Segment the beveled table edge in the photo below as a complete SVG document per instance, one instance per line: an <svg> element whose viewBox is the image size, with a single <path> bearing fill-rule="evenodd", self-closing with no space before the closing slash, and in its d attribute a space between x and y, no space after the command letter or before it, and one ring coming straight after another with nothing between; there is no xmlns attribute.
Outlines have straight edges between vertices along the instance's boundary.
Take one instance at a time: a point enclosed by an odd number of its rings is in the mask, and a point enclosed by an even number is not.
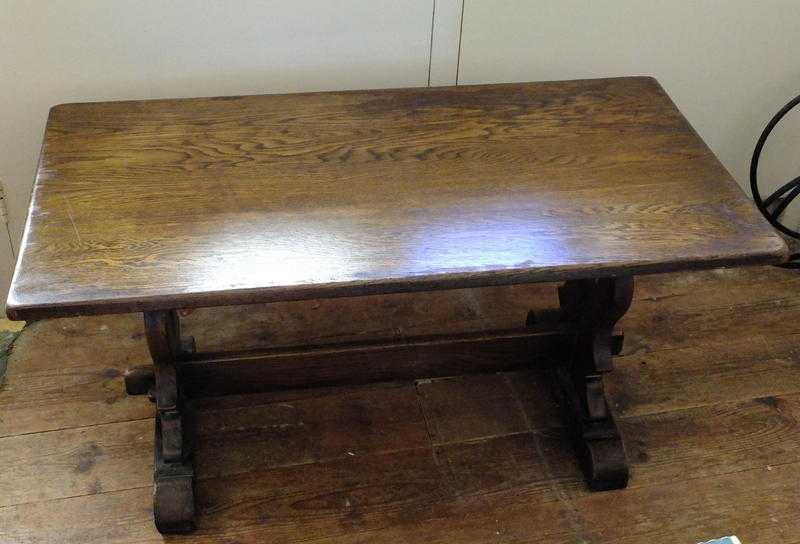
<svg viewBox="0 0 800 544"><path fill-rule="evenodd" d="M498 286L555 282L627 275L640 275L744 266L771 265L786 262L790 251L783 238L775 234L773 247L761 251L735 255L721 255L703 259L692 257L665 262L661 261L599 264L595 266L586 265L527 268L454 273L442 273L405 277L370 280L356 280L319 284L232 289L223 291L144 295L105 299L50 302L27 302L15 300L14 283L7 299L6 314L9 319L30 321L48 318L125 313L161 310L228 306L332 298Z"/></svg>

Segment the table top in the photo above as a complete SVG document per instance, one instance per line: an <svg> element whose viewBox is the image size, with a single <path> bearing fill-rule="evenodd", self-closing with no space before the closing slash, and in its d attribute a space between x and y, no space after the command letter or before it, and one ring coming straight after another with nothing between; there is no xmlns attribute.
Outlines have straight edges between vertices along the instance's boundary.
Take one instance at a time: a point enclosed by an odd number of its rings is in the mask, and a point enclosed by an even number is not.
<svg viewBox="0 0 800 544"><path fill-rule="evenodd" d="M785 246L653 78L637 77L578 81L58 105L50 112L26 229L8 301L8 316L18 319L220 305L529 282L775 262L785 259Z"/></svg>

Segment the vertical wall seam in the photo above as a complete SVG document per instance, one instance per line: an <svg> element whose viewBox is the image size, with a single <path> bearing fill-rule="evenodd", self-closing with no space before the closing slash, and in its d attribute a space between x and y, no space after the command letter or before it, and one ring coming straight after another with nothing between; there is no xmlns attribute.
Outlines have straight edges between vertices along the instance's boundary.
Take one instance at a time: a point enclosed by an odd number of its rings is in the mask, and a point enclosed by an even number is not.
<svg viewBox="0 0 800 544"><path fill-rule="evenodd" d="M432 8L431 24L430 29L429 59L428 70L427 86L431 87L431 82L432 59L434 36L435 17L436 11L436 0L432 0L433 7Z"/></svg>
<svg viewBox="0 0 800 544"><path fill-rule="evenodd" d="M461 50L463 30L464 14L465 4L466 0L462 0L461 12L461 16L459 26L458 50L457 55L456 77L455 84L458 85L459 83L459 75L461 55Z"/></svg>

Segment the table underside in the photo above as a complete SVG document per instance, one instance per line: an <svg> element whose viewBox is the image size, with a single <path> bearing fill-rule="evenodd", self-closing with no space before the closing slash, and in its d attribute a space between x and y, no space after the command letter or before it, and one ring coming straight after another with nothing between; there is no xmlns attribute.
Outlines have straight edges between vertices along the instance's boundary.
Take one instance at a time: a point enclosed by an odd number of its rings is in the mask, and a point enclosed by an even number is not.
<svg viewBox="0 0 800 544"><path fill-rule="evenodd" d="M154 515L157 528L164 533L184 533L193 530L195 517L194 487L195 483L192 397L255 392L278 389L432 377L468 373L476 367L498 371L539 364L546 368L573 435L576 452L591 490L605 490L626 487L630 473L623 443L604 392L603 375L612 370L612 356L621 352L624 335L613 327L629 308L633 294L633 277L569 280L558 289L560 310L533 314L518 329L412 338L393 342L366 342L323 346L213 353L196 353L194 338L181 336L179 311L171 310L144 312L145 333L153 364L130 368L124 377L128 394L148 394L157 407L155 430ZM401 361L414 361L413 366L397 365ZM308 380L309 369L317 379Z"/></svg>

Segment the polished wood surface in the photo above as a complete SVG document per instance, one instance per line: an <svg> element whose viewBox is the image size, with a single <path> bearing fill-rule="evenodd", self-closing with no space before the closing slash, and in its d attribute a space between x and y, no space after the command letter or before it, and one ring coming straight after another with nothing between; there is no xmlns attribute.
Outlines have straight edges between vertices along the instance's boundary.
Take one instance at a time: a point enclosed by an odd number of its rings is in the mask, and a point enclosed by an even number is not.
<svg viewBox="0 0 800 544"><path fill-rule="evenodd" d="M153 404L123 393L122 372L130 363L148 360L140 315L97 316L41 321L26 328L15 344L0 401L0 541L11 544L304 543L436 544L506 542L626 544L649 542L698 542L733 532L745 543L797 542L800 531L800 420L800 275L795 271L758 267L639 277L633 305L621 322L627 343L608 380L609 397L627 446L632 469L627 490L592 494L587 490L544 376L535 369L477 376L291 391L198 400L198 530L190 536L165 538L158 534L152 522ZM515 327L538 302L554 307L553 285L503 287L197 310L184 319L185 332L195 336L202 351L250 345L255 333L271 346L397 338L420 334ZM396 364L413 370L414 358Z"/></svg>
<svg viewBox="0 0 800 544"><path fill-rule="evenodd" d="M786 248L652 78L624 78L587 81L62 105L51 110L20 258L8 301L9 316L25 319L58 315L138 311L580 278L779 261Z"/></svg>

